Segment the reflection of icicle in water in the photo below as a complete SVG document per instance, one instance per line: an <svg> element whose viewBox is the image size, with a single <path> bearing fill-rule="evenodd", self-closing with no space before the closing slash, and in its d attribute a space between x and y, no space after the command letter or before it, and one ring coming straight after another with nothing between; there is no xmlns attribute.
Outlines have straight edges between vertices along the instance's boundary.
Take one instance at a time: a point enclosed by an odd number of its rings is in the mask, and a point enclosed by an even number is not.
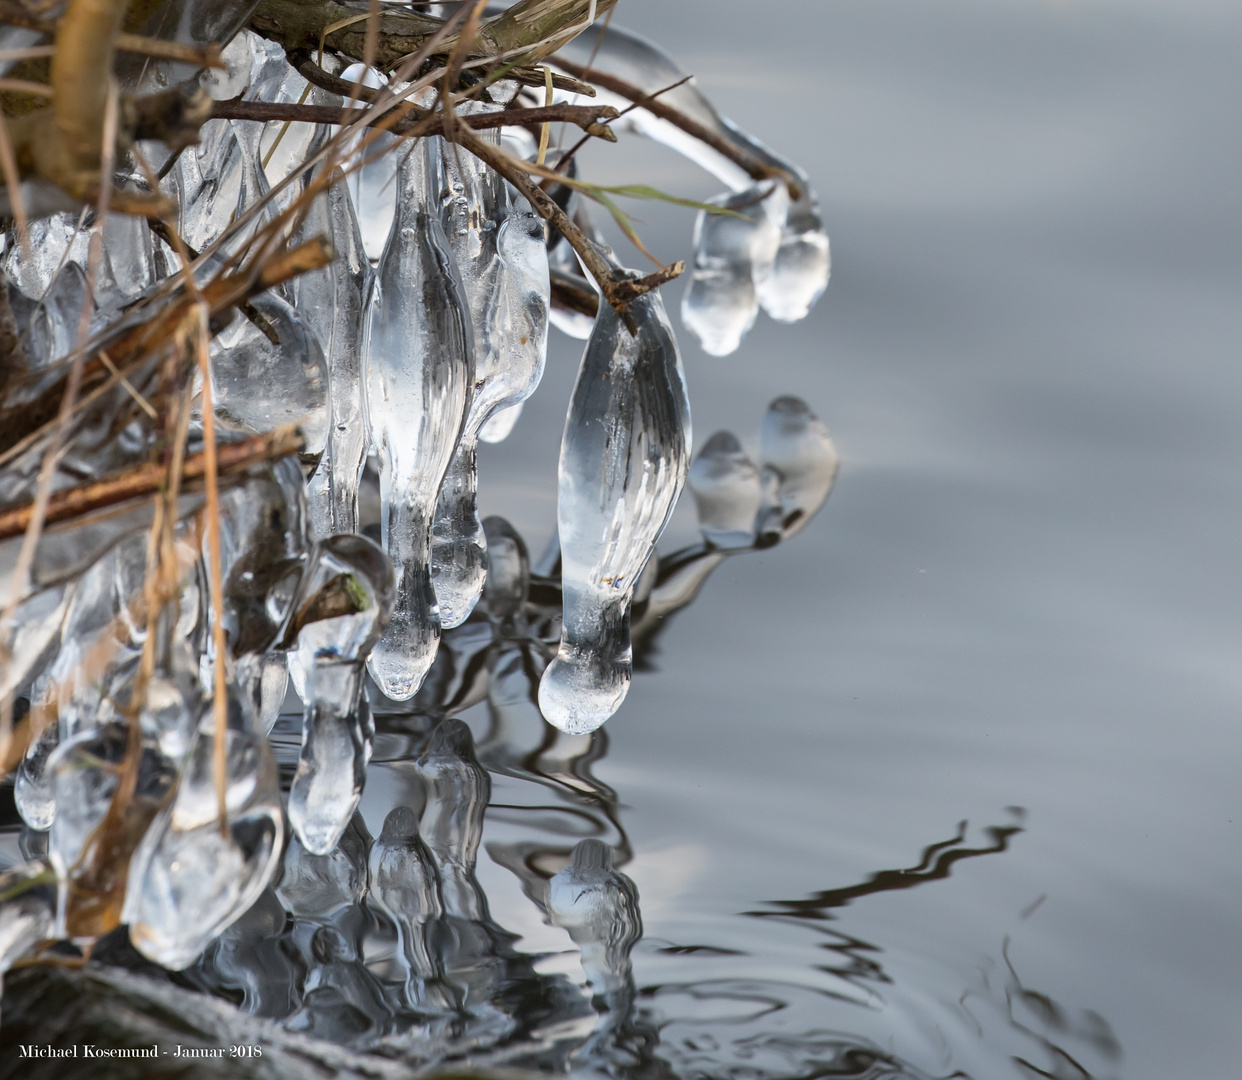
<svg viewBox="0 0 1242 1080"><path fill-rule="evenodd" d="M745 453L736 437L731 432L721 431L714 434L704 445L689 470L688 480L695 499L700 530L705 540L715 547L729 549L750 547L754 540L754 530L762 496L759 471Z"/></svg>
<svg viewBox="0 0 1242 1080"><path fill-rule="evenodd" d="M548 910L554 924L565 928L581 951L581 963L594 992L609 1001L610 1007L615 1007L614 997L632 991L630 952L643 933L637 889L627 876L611 868L611 849L599 840L587 839L578 843L572 853L570 865L554 876L548 886Z"/></svg>
<svg viewBox="0 0 1242 1080"><path fill-rule="evenodd" d="M612 308L603 302L575 384L563 438L559 471L558 524L561 545L564 618L559 652L543 674L538 698L545 718L566 732L591 732L617 711L628 689L631 673L629 617L634 588L675 505L685 479L689 458L690 415L680 358L659 294L651 291L629 306L639 331L633 337Z"/></svg>
<svg viewBox="0 0 1242 1080"><path fill-rule="evenodd" d="M289 820L299 839L311 853L322 855L333 849L358 806L371 753L370 714L361 701L365 658L388 620L394 587L392 570L379 547L364 537L345 534L322 540L306 572L291 633L296 632L299 664L306 677L302 749L289 797Z"/></svg>
<svg viewBox="0 0 1242 1080"><path fill-rule="evenodd" d="M442 228L428 205L434 139L426 139L404 157L399 174L399 212L371 292L366 343L367 404L372 440L380 461L383 544L396 572L397 592L389 627L372 652L368 667L383 693L397 701L412 698L433 662L441 633L429 568L430 525L435 503L464 419L473 378L472 341L459 282Z"/></svg>
<svg viewBox="0 0 1242 1080"><path fill-rule="evenodd" d="M432 532L432 577L444 629L463 623L479 599L486 571L486 546L477 510L476 454L480 430L490 418L521 402L534 391L542 375L546 353L547 322L550 291L543 225L525 200L482 162L458 146L444 146L441 153L441 201L445 229L461 278L473 330L475 373L471 405L438 498ZM499 131L481 132L479 136L498 144Z"/></svg>
<svg viewBox="0 0 1242 1080"><path fill-rule="evenodd" d="M419 835L417 815L409 807L398 806L388 813L379 836L371 847L368 905L391 921L396 930L407 1003L416 1007L426 1000L426 983L436 977L437 966L429 948L427 939L429 924L441 914L438 877L432 855Z"/></svg>
<svg viewBox="0 0 1242 1080"><path fill-rule="evenodd" d="M776 492L770 508L781 538L787 538L801 531L827 498L835 481L839 466L839 458L826 428L805 402L796 397L786 396L773 400L765 414L760 435L760 453L762 465L776 480Z"/></svg>

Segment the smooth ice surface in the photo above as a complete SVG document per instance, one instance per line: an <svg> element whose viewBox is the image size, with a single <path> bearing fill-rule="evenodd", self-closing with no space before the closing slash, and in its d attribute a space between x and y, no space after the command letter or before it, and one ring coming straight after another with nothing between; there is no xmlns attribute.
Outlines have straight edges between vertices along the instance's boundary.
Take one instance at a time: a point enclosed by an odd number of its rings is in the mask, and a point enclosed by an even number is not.
<svg viewBox="0 0 1242 1080"><path fill-rule="evenodd" d="M430 531L436 500L469 407L474 368L469 314L452 254L431 202L437 140L425 139L402 157L398 180L398 212L370 293L365 353L367 408L373 445L380 462L382 543L397 576L396 598L388 628L370 655L369 670L384 693L395 700L406 700L415 695L434 659L440 636L439 614L430 577Z"/></svg>
<svg viewBox="0 0 1242 1080"><path fill-rule="evenodd" d="M680 356L659 293L648 293L630 305L638 328L633 337L610 306L603 303L582 360L566 420L560 457L557 513L562 561L564 620L558 655L544 672L538 701L545 717L561 730L578 733L595 730L619 708L630 682L629 608L637 581L677 501L689 467L690 415Z"/></svg>

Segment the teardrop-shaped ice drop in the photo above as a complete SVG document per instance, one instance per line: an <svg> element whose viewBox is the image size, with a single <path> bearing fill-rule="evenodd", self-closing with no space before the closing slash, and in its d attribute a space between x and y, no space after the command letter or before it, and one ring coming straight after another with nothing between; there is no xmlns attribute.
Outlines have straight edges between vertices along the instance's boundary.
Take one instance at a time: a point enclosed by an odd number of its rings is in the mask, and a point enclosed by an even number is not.
<svg viewBox="0 0 1242 1080"><path fill-rule="evenodd" d="M486 545L477 510L476 458L480 430L491 416L523 401L535 390L544 369L550 289L543 224L526 201L485 164L457 146L445 146L440 154L443 219L470 311L474 348L475 376L470 409L438 498L432 532L431 573L444 629L462 624L478 602L486 572ZM498 130L479 135L498 143Z"/></svg>
<svg viewBox="0 0 1242 1080"><path fill-rule="evenodd" d="M396 572L397 588L392 618L370 656L369 671L384 694L394 700L407 700L415 695L432 663L439 643L440 621L429 570L430 527L436 500L460 433L473 383L472 339L468 312L440 221L428 203L434 139L424 139L403 158L399 173L399 211L370 294L365 352L367 407L372 439L380 464L382 542Z"/></svg>
<svg viewBox="0 0 1242 1080"><path fill-rule="evenodd" d="M268 740L252 728L245 711L233 699L225 742L227 827L223 831L219 820L214 768L215 737L213 710L205 706L194 746L184 766L170 805L157 817L144 836L131 863L123 919L128 923L131 942L145 957L176 971L189 965L217 935L249 909L269 883L278 866L284 835L278 775Z"/></svg>
<svg viewBox="0 0 1242 1080"><path fill-rule="evenodd" d="M394 586L392 570L382 551L366 537L343 533L320 542L306 574L292 629L297 635L297 658L306 677L302 748L289 796L289 821L302 844L313 854L325 855L336 845L359 804L370 754L370 734L361 702L364 665L367 654L381 633L390 613Z"/></svg>
<svg viewBox="0 0 1242 1080"><path fill-rule="evenodd" d="M60 726L58 720L52 719L31 743L20 764L14 783L14 795L16 807L23 821L31 828L37 830L48 830L55 817L55 799L50 776L47 770L48 758L60 743Z"/></svg>
<svg viewBox="0 0 1242 1080"><path fill-rule="evenodd" d="M559 468L558 525L562 558L563 622L559 653L543 673L538 701L546 719L564 732L592 732L617 711L628 690L632 667L628 617L635 586L679 497L689 465L690 412L679 351L657 290L636 299L628 308L638 327L633 336L610 305L603 302L577 377L564 430Z"/></svg>
<svg viewBox="0 0 1242 1080"><path fill-rule="evenodd" d="M781 234L781 242L770 273L756 284L760 303L767 315L781 322L794 322L806 317L827 288L831 270L831 256L828 236L820 217L817 197L809 186L809 181L801 170L788 166L801 183L803 189L800 197L790 205Z"/></svg>
<svg viewBox="0 0 1242 1080"><path fill-rule="evenodd" d="M746 454L737 438L731 432L721 431L714 434L704 445L689 470L688 479L696 504L700 531L706 541L718 548L733 549L750 547L754 540L754 528L762 497L759 470Z"/></svg>
<svg viewBox="0 0 1242 1080"><path fill-rule="evenodd" d="M783 186L764 184L709 200L732 213L716 214L701 211L695 224L693 265L681 307L682 320L710 355L722 356L734 353L758 316L759 304L756 283L769 275L780 244L780 229L771 215L783 215L786 199ZM763 204L770 199L780 204L770 208Z"/></svg>
<svg viewBox="0 0 1242 1080"><path fill-rule="evenodd" d="M775 473L780 512L780 530L782 538L787 538L801 531L818 511L830 493L839 469L839 457L826 428L803 400L792 395L774 399L766 413L760 430L760 455L763 466Z"/></svg>

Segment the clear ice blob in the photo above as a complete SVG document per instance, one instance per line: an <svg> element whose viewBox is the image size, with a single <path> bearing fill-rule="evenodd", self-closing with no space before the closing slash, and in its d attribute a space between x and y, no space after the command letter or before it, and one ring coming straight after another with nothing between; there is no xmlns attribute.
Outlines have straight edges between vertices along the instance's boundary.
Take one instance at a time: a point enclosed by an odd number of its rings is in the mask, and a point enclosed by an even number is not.
<svg viewBox="0 0 1242 1080"><path fill-rule="evenodd" d="M322 452L328 437L328 369L320 342L300 312L280 297L268 292L255 297L250 306L256 317L250 319L240 313L213 341L211 351L213 400L218 417L235 428L262 433L282 424L299 423L306 437L306 453L314 455Z"/></svg>
<svg viewBox="0 0 1242 1080"><path fill-rule="evenodd" d="M399 210L370 295L365 351L367 406L372 441L380 463L381 531L383 547L392 562L398 584L392 618L368 660L370 673L386 697L401 701L413 697L434 660L440 637L439 613L430 576L430 530L436 500L452 457L469 402L474 372L469 314L443 230L430 202L435 139L424 139L402 159L398 178Z"/></svg>
<svg viewBox="0 0 1242 1080"><path fill-rule="evenodd" d="M362 793L371 746L368 713L361 700L365 659L389 619L394 589L393 571L382 551L366 537L343 533L320 542L305 575L291 633L296 632L298 662L306 677L302 748L289 796L289 819L296 835L310 853L324 855L334 848L355 812Z"/></svg>
<svg viewBox="0 0 1242 1080"><path fill-rule="evenodd" d="M680 356L658 290L636 299L628 308L638 327L633 336L610 305L603 301L577 377L564 430L559 468L558 523L562 561L563 621L559 651L542 676L538 699L545 718L562 731L578 734L594 730L616 712L627 693L633 668L628 619L635 587L685 483L689 461L690 413Z"/></svg>
<svg viewBox="0 0 1242 1080"><path fill-rule="evenodd" d="M763 420L760 433L760 458L765 470L770 470L776 481L776 505L779 509L779 527L781 538L786 539L801 531L824 503L834 484L839 467L839 457L826 428L802 399L784 395L770 404Z"/></svg>
<svg viewBox="0 0 1242 1080"><path fill-rule="evenodd" d="M143 955L169 969L180 970L192 963L215 937L249 909L269 883L279 864L283 837L283 823L278 775L268 740L255 730L237 699L230 701L229 722L225 738L226 824L219 821L213 760L215 751L214 713L209 703L204 707L195 742L182 771L170 804L152 821L131 862L123 918L129 925L130 940Z"/></svg>
<svg viewBox="0 0 1242 1080"><path fill-rule="evenodd" d="M720 357L735 352L757 317L759 304L756 282L769 275L780 244L780 229L770 214L783 213L785 197L783 185L765 184L708 200L731 214L699 213L694 230L694 256L681 308L682 321L698 339L705 352ZM782 204L776 211L763 206L770 199Z"/></svg>
<svg viewBox="0 0 1242 1080"><path fill-rule="evenodd" d="M696 503L700 533L711 546L723 549L749 548L754 543L754 529L762 498L759 470L746 454L737 438L729 431L720 431L710 437L689 469L688 481Z"/></svg>

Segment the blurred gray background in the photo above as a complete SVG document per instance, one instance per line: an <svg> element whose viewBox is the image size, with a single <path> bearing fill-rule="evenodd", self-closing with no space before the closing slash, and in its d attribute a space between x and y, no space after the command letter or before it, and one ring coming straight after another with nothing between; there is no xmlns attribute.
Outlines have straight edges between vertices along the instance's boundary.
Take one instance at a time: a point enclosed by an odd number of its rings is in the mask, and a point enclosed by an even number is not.
<svg viewBox="0 0 1242 1080"><path fill-rule="evenodd" d="M839 486L812 527L784 547L731 560L662 635L657 672L638 676L596 773L619 790L638 856L626 869L639 885L648 940L635 959L639 986L698 980L773 980L789 988L787 1008L764 1029L856 1031L937 1076L959 1067L978 1077L1031 1076L1016 1056L1054 1076L1081 1076L1048 1046L1054 1043L1093 1074L1147 1078L1236 1076L1242 956L1242 723L1242 427L1242 304L1242 4L1209 0L621 0L615 21L659 41L735 121L805 167L819 192L833 250L833 283L811 318L793 327L761 320L735 356L712 359L681 332L698 446L722 426L750 441L768 400L783 393L802 395L828 424L844 457ZM538 551L552 528L559 435L581 345L556 335L543 385L508 442L481 455L482 511L507 515ZM820 928L740 917L758 904L858 883L879 870L914 866L924 845L952 837L962 818L976 847L985 825L1023 824L1007 852L958 862L948 879L859 899ZM706 198L720 185L672 153L632 138L583 156L584 177ZM665 259L689 256L693 210L632 203L647 242ZM744 955L676 958L657 949L663 940L703 942ZM850 949L833 934L861 943L884 978L842 975ZM683 507L662 549L693 539L693 514ZM1014 991L1017 981L1057 1003L1051 1012ZM679 1003L673 991L660 1007L676 1039Z"/></svg>

